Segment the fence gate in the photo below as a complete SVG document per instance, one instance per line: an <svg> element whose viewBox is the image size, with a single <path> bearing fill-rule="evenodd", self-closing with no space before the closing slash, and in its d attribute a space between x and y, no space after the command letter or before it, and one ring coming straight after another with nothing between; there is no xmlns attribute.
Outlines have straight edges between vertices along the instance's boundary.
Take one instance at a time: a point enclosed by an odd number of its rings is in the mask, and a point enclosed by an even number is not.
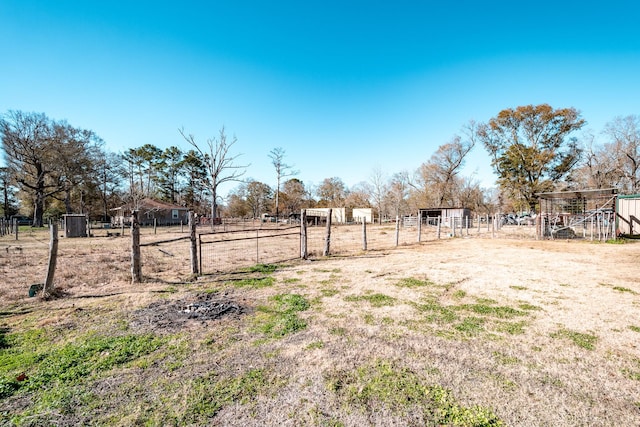
<svg viewBox="0 0 640 427"><path fill-rule="evenodd" d="M230 271L259 264L265 264L289 261L300 257L300 226L283 228L273 228L199 234L199 250L200 270L202 274Z"/></svg>

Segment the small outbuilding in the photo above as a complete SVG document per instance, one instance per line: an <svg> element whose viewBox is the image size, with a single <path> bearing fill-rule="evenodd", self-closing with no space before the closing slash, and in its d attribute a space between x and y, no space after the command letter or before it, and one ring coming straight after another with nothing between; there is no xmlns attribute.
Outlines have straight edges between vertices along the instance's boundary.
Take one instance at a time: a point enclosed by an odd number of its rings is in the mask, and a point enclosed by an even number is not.
<svg viewBox="0 0 640 427"><path fill-rule="evenodd" d="M616 206L616 226L617 234L623 237L636 238L640 238L640 194L635 194L633 195L618 195Z"/></svg>
<svg viewBox="0 0 640 427"><path fill-rule="evenodd" d="M448 208L441 207L437 208L425 208L419 210L419 216L422 223L429 225L437 225L438 219L439 217L441 226L449 227L458 226L466 224L471 224L471 212L469 208Z"/></svg>
<svg viewBox="0 0 640 427"><path fill-rule="evenodd" d="M87 216L84 214L64 214L63 217L64 237L87 237Z"/></svg>
<svg viewBox="0 0 640 427"><path fill-rule="evenodd" d="M131 213L134 209L138 211L138 219L141 225L157 225L161 226L172 225L177 225L188 222L188 208L181 206L148 198L134 203L125 205L112 209L113 214L112 217L112 225L117 226L128 225L130 222Z"/></svg>

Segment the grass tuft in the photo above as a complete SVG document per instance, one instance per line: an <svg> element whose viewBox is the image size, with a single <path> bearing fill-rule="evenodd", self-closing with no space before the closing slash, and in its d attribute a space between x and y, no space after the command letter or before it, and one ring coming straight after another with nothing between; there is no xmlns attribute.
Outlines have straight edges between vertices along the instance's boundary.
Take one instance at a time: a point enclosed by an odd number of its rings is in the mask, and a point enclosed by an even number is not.
<svg viewBox="0 0 640 427"><path fill-rule="evenodd" d="M280 294L272 297L273 304L270 306L262 306L257 308L259 312L255 319L256 328L260 332L272 338L280 338L292 333L305 329L307 325L306 321L298 317L296 313L307 310L310 306L309 302L302 296L297 294Z"/></svg>
<svg viewBox="0 0 640 427"><path fill-rule="evenodd" d="M201 421L214 417L223 407L237 403L244 405L254 401L257 396L270 387L271 382L265 373L265 369L251 369L246 372L235 377L219 379L214 375L210 375L199 379L195 381L191 394L188 398L187 402L188 408L186 412L190 421L194 422Z"/></svg>
<svg viewBox="0 0 640 427"><path fill-rule="evenodd" d="M438 385L428 385L421 376L407 368L397 366L392 362L385 360L376 360L353 370L336 372L327 377L327 388L348 404L352 404L372 413L388 410L396 414L417 413L421 414L423 422L432 425L471 426L499 426L504 425L490 409L478 406L464 407L457 403L451 392Z"/></svg>
<svg viewBox="0 0 640 427"><path fill-rule="evenodd" d="M270 287L275 283L275 279L272 277L263 277L259 278L249 278L231 281L227 283L232 285L236 287L247 287L255 289Z"/></svg>
<svg viewBox="0 0 640 427"><path fill-rule="evenodd" d="M391 306L395 305L396 299L387 295L379 293L369 294L371 295L350 296L346 296L343 300L351 302L364 301L368 301L373 307Z"/></svg>
<svg viewBox="0 0 640 427"><path fill-rule="evenodd" d="M269 274L274 273L277 269L283 267L277 264L256 264L256 265L242 269L241 270L241 271L249 273L256 273Z"/></svg>
<svg viewBox="0 0 640 427"><path fill-rule="evenodd" d="M396 286L401 287L413 288L417 287L432 286L436 284L428 279L421 280L411 277L407 278L402 278L398 283L397 281Z"/></svg>
<svg viewBox="0 0 640 427"><path fill-rule="evenodd" d="M598 341L598 337L592 334L584 333L579 332L563 328L549 335L553 338L568 339L572 342L579 347L589 350L594 350L596 342Z"/></svg>

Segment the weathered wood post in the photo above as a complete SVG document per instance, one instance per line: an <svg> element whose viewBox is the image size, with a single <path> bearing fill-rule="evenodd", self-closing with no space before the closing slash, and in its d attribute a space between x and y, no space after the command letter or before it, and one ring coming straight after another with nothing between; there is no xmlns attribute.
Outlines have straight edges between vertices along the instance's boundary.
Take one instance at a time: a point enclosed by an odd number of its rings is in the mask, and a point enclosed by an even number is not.
<svg viewBox="0 0 640 427"><path fill-rule="evenodd" d="M53 291L53 283L57 261L58 241L58 231L57 224L54 222L50 224L50 237L49 254L48 267L46 276L45 281L42 292L42 297L45 299L49 299Z"/></svg>
<svg viewBox="0 0 640 427"><path fill-rule="evenodd" d="M153 227L154 235L157 234L157 220L158 219L154 218L153 223Z"/></svg>
<svg viewBox="0 0 640 427"><path fill-rule="evenodd" d="M366 221L366 217L363 217L362 220L362 245L363 251L367 251L367 240Z"/></svg>
<svg viewBox="0 0 640 427"><path fill-rule="evenodd" d="M332 208L329 208L327 214L326 234L325 239L325 244L323 252L323 256L328 256L330 252L330 244L332 216Z"/></svg>
<svg viewBox="0 0 640 427"><path fill-rule="evenodd" d="M478 234L480 234L481 222L480 216L479 215L475 215L477 219L478 223L478 231L477 229Z"/></svg>
<svg viewBox="0 0 640 427"><path fill-rule="evenodd" d="M468 237L469 233L469 215L465 216L465 226L466 234Z"/></svg>
<svg viewBox="0 0 640 427"><path fill-rule="evenodd" d="M437 219L437 239L440 239L441 233L441 216L438 216Z"/></svg>
<svg viewBox="0 0 640 427"><path fill-rule="evenodd" d="M417 221L417 242L420 243L421 241L421 234L422 222L422 218L420 214L420 212L418 212Z"/></svg>
<svg viewBox="0 0 640 427"><path fill-rule="evenodd" d="M13 223L14 223L13 225L15 237L15 240L18 241L19 229L18 220L15 218L14 217Z"/></svg>
<svg viewBox="0 0 640 427"><path fill-rule="evenodd" d="M491 225L492 238L495 238L496 220L496 218L495 213L492 218Z"/></svg>
<svg viewBox="0 0 640 427"><path fill-rule="evenodd" d="M490 227L491 225L489 221L490 220L490 216L487 212L486 216L487 228L487 232L491 231L490 230Z"/></svg>
<svg viewBox="0 0 640 427"><path fill-rule="evenodd" d="M141 262L140 245L140 226L138 220L138 211L132 211L131 220L131 265L132 283L138 283L142 282Z"/></svg>
<svg viewBox="0 0 640 427"><path fill-rule="evenodd" d="M399 237L400 223L399 216L396 216L395 235L395 246L397 247L399 244Z"/></svg>
<svg viewBox="0 0 640 427"><path fill-rule="evenodd" d="M191 274L196 276L199 272L199 270L196 234L196 223L193 211L189 211L189 215L188 218L189 222L190 238L190 248L191 270Z"/></svg>
<svg viewBox="0 0 640 427"><path fill-rule="evenodd" d="M306 209L301 209L301 219L300 230L301 234L300 239L300 257L303 259L308 259L307 232L307 213Z"/></svg>

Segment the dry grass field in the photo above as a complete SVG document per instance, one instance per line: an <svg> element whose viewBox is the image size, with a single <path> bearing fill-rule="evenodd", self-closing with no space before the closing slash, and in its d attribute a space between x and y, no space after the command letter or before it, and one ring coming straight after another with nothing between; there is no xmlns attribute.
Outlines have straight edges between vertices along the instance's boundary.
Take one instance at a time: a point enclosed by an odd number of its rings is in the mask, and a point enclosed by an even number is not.
<svg viewBox="0 0 640 427"><path fill-rule="evenodd" d="M582 241L540 241L510 238L504 230L492 239L490 235L427 240L423 243L277 265L261 265L229 273L192 278L177 249L143 250L144 284L130 285L128 238L61 239L56 285L63 292L51 302L26 296L30 284L44 281L48 234L25 232L17 243L10 235L0 238L0 425L185 425L396 426L447 425L478 426L640 426L640 242L619 244Z"/></svg>

